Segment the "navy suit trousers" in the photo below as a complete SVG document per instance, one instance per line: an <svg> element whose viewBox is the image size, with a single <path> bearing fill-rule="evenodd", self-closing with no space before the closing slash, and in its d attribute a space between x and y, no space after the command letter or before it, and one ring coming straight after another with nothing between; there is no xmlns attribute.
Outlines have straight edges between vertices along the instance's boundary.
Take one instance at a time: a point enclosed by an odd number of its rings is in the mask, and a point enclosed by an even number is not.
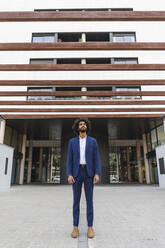
<svg viewBox="0 0 165 248"><path fill-rule="evenodd" d="M84 187L86 200L87 208L87 220L88 226L93 226L93 187L94 189L93 178L95 177L91 177L88 175L86 167L84 168L79 168L78 176L74 178L75 181L76 182L72 184L73 192L73 226L78 226L79 224L80 206L80 202L82 189L82 185L84 182Z"/></svg>

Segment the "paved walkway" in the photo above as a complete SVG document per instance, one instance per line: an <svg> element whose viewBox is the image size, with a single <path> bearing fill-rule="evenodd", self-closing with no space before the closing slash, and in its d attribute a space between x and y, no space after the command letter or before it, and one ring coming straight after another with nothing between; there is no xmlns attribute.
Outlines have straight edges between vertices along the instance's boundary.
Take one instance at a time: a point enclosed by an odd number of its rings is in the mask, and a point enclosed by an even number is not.
<svg viewBox="0 0 165 248"><path fill-rule="evenodd" d="M59 185L25 185L21 186L12 186L10 190L0 191L0 248L156 248L165 248L165 189L161 189L157 186L129 185L116 185L104 186L96 185L94 191L94 213L95 217L94 222L96 237L90 240L86 239L86 233L87 229L85 212L86 208L84 197L81 202L80 235L80 239L73 239L69 236L72 230L72 189L70 185L65 186Z"/></svg>

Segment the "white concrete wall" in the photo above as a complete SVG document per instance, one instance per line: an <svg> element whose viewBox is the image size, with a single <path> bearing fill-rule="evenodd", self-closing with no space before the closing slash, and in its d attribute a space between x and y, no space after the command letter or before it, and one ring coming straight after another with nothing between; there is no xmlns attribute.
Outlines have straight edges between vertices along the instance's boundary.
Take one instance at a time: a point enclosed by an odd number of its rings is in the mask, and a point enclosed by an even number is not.
<svg viewBox="0 0 165 248"><path fill-rule="evenodd" d="M164 164L165 162L165 145L160 146L156 147L156 153L157 165L158 165L157 167L158 171L159 183L159 187L164 188L165 188L165 174L160 174L159 159L162 158L164 159ZM164 167L165 169L165 164Z"/></svg>
<svg viewBox="0 0 165 248"><path fill-rule="evenodd" d="M87 0L69 0L71 1L65 0L58 0L54 1L50 0L45 1L35 0L16 0L12 1L8 0L1 0L0 11L26 11L24 10L32 11L35 9L47 9L54 8L52 9L65 8L132 8L135 10L157 10L159 11L165 9L165 2L161 0L154 1L152 0L151 1L145 0L123 0L125 1L117 0L104 0L100 1L94 0L89 1Z"/></svg>
<svg viewBox="0 0 165 248"><path fill-rule="evenodd" d="M0 144L0 165L1 163L0 170L0 189L6 189L10 188L11 182L12 163L13 161L13 153L14 149L11 147L4 145ZM5 168L6 162L6 158L8 158L8 165L7 174L5 174Z"/></svg>

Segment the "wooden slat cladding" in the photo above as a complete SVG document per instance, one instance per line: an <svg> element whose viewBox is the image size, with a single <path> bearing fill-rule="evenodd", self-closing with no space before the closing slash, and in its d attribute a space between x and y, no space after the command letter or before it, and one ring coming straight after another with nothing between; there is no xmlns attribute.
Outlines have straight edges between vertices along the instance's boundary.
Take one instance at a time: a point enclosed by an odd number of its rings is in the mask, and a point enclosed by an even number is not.
<svg viewBox="0 0 165 248"><path fill-rule="evenodd" d="M33 100L35 101L28 100L30 101L0 101L0 105L163 105L165 104L165 100L97 100L95 101L91 100L85 101L87 100L53 100L41 101Z"/></svg>
<svg viewBox="0 0 165 248"><path fill-rule="evenodd" d="M33 21L34 22L39 21L37 22L47 21L51 22L52 21L106 21L165 21L165 11L45 11L39 12L25 11L21 11L19 12L0 12L0 22L29 22Z"/></svg>
<svg viewBox="0 0 165 248"><path fill-rule="evenodd" d="M62 51L63 50L73 50L71 51L78 50L165 50L165 43L163 42L135 42L137 43L129 42L122 43L120 42L69 42L58 42L56 43L0 43L0 51L41 51L50 50L48 51L58 50Z"/></svg>
<svg viewBox="0 0 165 248"><path fill-rule="evenodd" d="M0 71L96 71L100 70L101 71L139 71L148 70L146 71L159 70L157 71L165 70L165 64L0 64Z"/></svg>
<svg viewBox="0 0 165 248"><path fill-rule="evenodd" d="M12 91L1 91L0 94L0 96L165 96L165 91L57 91L53 92L47 91L42 92L40 91L36 92L18 91L10 92Z"/></svg>
<svg viewBox="0 0 165 248"><path fill-rule="evenodd" d="M115 86L119 85L120 86L132 85L136 86L141 85L165 85L165 80L155 80L151 79L153 80L0 80L0 86L92 86Z"/></svg>
<svg viewBox="0 0 165 248"><path fill-rule="evenodd" d="M163 118L164 116L164 114L68 114L59 114L45 115L47 114L39 115L22 115L24 114L16 115L13 114L9 115L3 115L1 116L5 119L27 119L25 118L29 119L31 118L38 119L36 118L43 119L60 118L75 118L79 117L94 118Z"/></svg>
<svg viewBox="0 0 165 248"><path fill-rule="evenodd" d="M132 86L143 85L165 85L165 80L0 80L0 86L117 86L117 85L121 86L134 85Z"/></svg>
<svg viewBox="0 0 165 248"><path fill-rule="evenodd" d="M0 112L62 112L60 113L65 112L165 112L165 108L42 108L44 109L38 108L4 108L0 108Z"/></svg>

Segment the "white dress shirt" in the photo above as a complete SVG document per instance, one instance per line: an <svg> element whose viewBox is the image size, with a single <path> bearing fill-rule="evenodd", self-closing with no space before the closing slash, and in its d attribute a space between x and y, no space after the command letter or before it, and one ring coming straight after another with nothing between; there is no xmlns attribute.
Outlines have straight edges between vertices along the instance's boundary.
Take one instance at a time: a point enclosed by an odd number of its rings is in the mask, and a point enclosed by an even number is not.
<svg viewBox="0 0 165 248"><path fill-rule="evenodd" d="M82 139L79 135L80 150L80 164L86 164L85 154L86 142L86 137L88 136L86 136L83 138Z"/></svg>

